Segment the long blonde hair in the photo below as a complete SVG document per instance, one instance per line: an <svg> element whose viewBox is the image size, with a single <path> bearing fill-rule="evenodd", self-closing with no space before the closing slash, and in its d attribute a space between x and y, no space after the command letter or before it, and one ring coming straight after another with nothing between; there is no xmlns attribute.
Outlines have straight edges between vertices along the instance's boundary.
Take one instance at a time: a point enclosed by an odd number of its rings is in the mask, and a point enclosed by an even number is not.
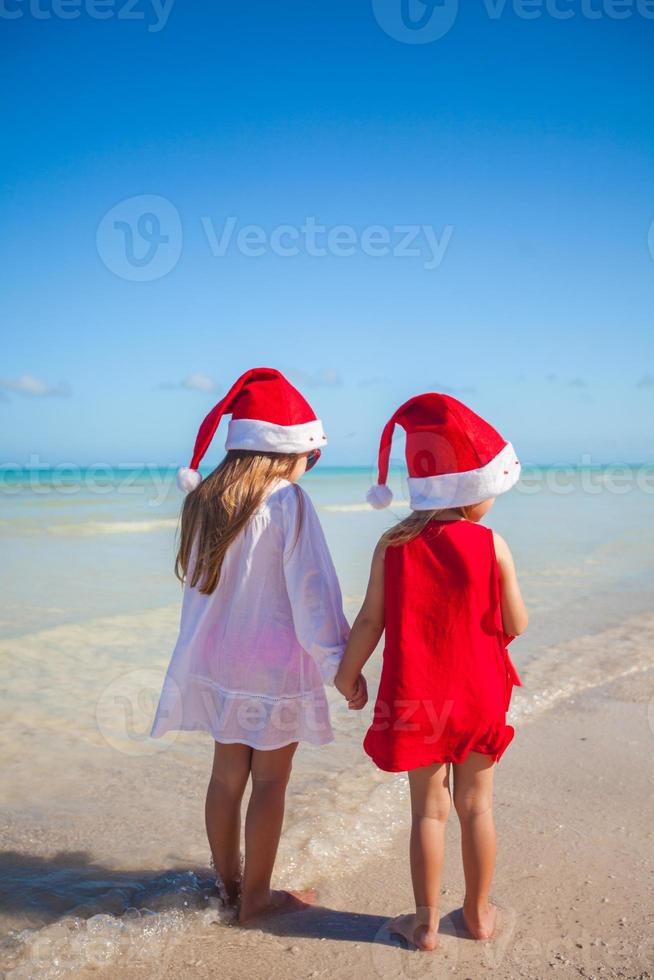
<svg viewBox="0 0 654 980"><path fill-rule="evenodd" d="M294 454L270 454L241 450L230 450L215 470L186 497L181 514L180 540L175 565L175 574L179 580L199 589L205 595L212 594L218 584L224 558L230 544L246 526L263 501L267 491L276 479L290 479L299 458ZM302 495L298 491L298 534L302 519ZM194 554L193 566L188 579L192 550Z"/></svg>
<svg viewBox="0 0 654 980"><path fill-rule="evenodd" d="M409 542L416 538L432 520L438 519L440 515L447 511L441 509L433 509L435 510L416 511L387 531L382 538L383 543L389 546L398 546ZM448 508L459 514L461 518L466 518L466 506L456 508Z"/></svg>

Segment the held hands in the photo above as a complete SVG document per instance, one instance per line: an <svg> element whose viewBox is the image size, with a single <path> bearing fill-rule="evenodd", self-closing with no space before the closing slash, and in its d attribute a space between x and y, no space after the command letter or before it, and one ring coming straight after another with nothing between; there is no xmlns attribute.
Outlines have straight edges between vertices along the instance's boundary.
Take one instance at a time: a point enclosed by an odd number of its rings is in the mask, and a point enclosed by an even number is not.
<svg viewBox="0 0 654 980"><path fill-rule="evenodd" d="M355 684L354 690L348 700L348 710L362 710L367 703L368 699L367 683L363 674L360 674Z"/></svg>
<svg viewBox="0 0 654 980"><path fill-rule="evenodd" d="M344 696L348 703L348 710L362 710L367 703L368 699L367 685L364 675L360 674L354 683L341 677L339 671L336 676L334 683L337 690Z"/></svg>

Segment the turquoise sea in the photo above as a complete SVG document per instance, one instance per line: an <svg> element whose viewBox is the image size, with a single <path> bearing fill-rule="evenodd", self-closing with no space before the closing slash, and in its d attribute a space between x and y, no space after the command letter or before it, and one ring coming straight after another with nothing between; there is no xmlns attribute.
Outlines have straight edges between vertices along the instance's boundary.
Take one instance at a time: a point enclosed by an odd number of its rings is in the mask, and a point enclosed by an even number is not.
<svg viewBox="0 0 654 980"><path fill-rule="evenodd" d="M30 470L0 469L0 534L7 567L11 569L0 598L0 623L4 636L12 636L54 625L160 607L179 599L179 587L171 573L181 500L173 467L66 467ZM629 611L647 608L652 580L652 515L654 500L654 466L625 467L526 467L517 489L497 501L486 522L505 536L513 549L532 611L532 629L521 645L535 651L541 626L549 632L560 618L564 634L601 628ZM365 503L365 493L375 474L368 468L330 468L319 465L301 481L318 508L351 612L364 592L370 552L381 532L408 513L402 471L392 471L390 482L396 499L388 511L374 512Z"/></svg>

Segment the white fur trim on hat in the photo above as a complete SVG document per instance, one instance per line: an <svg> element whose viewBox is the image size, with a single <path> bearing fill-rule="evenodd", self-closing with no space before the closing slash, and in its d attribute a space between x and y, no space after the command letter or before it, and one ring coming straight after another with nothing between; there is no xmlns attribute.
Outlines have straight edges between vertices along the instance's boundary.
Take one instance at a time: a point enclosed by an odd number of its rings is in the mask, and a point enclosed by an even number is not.
<svg viewBox="0 0 654 980"><path fill-rule="evenodd" d="M186 467L182 467L177 472L176 478L179 489L185 493L189 493L197 487L202 480L201 474L196 470Z"/></svg>
<svg viewBox="0 0 654 980"><path fill-rule="evenodd" d="M323 448L327 443L321 420L316 420L300 424L285 426L254 419L230 419L225 450L237 449L278 453L301 453Z"/></svg>
<svg viewBox="0 0 654 980"><path fill-rule="evenodd" d="M408 478L410 501L410 507L416 511L448 508L472 505L497 496L511 489L519 479L521 468L512 445L508 443L497 456L484 466L477 469L463 472L420 478Z"/></svg>
<svg viewBox="0 0 654 980"><path fill-rule="evenodd" d="M374 484L368 491L366 497L367 502L375 509L383 509L389 506L393 498L392 490L385 484Z"/></svg>

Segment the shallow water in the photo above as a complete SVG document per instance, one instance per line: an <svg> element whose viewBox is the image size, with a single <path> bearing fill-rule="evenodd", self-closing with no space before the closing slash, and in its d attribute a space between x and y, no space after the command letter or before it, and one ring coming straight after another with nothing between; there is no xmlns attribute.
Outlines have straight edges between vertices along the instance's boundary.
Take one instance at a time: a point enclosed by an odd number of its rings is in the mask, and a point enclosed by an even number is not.
<svg viewBox="0 0 654 980"><path fill-rule="evenodd" d="M171 574L179 499L170 470L136 474L124 471L109 475L101 492L84 471L61 479L51 473L7 475L0 484L0 534L8 577L0 601L2 688L0 747L4 761L1 877L7 890L0 904L8 978L71 976L80 964L143 957L163 965L170 937L224 919L212 889L201 813L212 748L209 737L185 734L152 741L146 736L178 624L179 587ZM628 491L617 492L614 472L549 470L526 473L522 486L497 502L489 522L512 544L531 614L530 631L512 645L512 656L522 673L526 688L515 691L511 714L518 727L550 705L608 677L642 669L650 663L654 625L647 613L654 589L651 474L633 470L621 474ZM280 884L304 886L327 874L351 873L357 862L384 851L405 821L406 781L377 771L359 748L371 711L354 715L330 692L337 742L321 749L302 747L297 756L278 868ZM382 530L407 513L400 476L392 475L397 502L388 513L360 507L371 475L363 470L321 470L308 474L303 483L318 507L342 583L348 615L353 616L364 592L371 551ZM368 671L373 692L380 664L377 655Z"/></svg>

